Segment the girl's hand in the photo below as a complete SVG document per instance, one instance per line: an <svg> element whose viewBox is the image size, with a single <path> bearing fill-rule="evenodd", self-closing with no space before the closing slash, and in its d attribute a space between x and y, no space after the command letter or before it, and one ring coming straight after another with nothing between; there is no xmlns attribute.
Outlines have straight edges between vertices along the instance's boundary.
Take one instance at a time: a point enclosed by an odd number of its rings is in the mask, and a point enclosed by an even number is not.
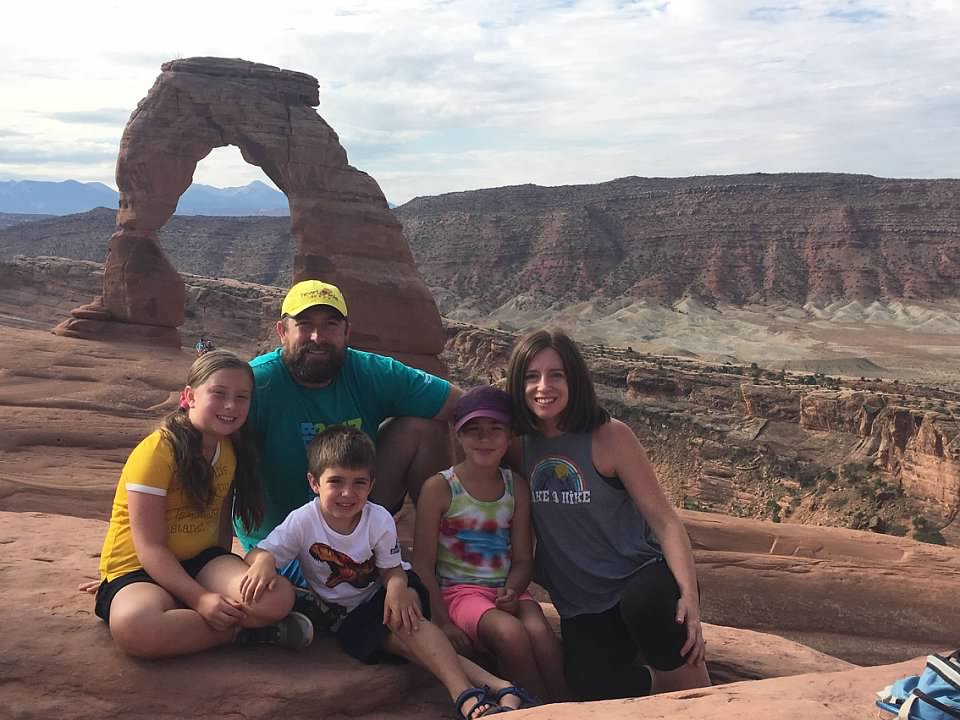
<svg viewBox="0 0 960 720"><path fill-rule="evenodd" d="M219 631L226 630L241 622L246 616L239 604L224 597L217 593L206 592L199 597L194 608L213 629Z"/></svg>
<svg viewBox="0 0 960 720"><path fill-rule="evenodd" d="M515 615L519 606L518 595L513 589L504 586L497 589L495 604L497 608L510 614Z"/></svg>
<svg viewBox="0 0 960 720"><path fill-rule="evenodd" d="M79 584L77 588L78 592L90 594L96 594L101 584L101 580L89 580Z"/></svg>
<svg viewBox="0 0 960 720"><path fill-rule="evenodd" d="M687 631L687 639L680 651L681 655L686 656L686 664L692 666L704 661L705 657L705 643L699 613L699 604L682 596L677 602L676 619L677 624L686 623Z"/></svg>
<svg viewBox="0 0 960 720"><path fill-rule="evenodd" d="M386 594L383 623L389 627L393 632L398 633L405 631L410 634L419 629L419 623L426 621L421 610L419 599L416 592L405 585L401 587L393 584L393 590L388 587Z"/></svg>
<svg viewBox="0 0 960 720"><path fill-rule="evenodd" d="M240 584L241 600L248 605L259 601L265 591L271 591L275 588L278 577L276 570L272 562L255 562L247 571L241 579Z"/></svg>
<svg viewBox="0 0 960 720"><path fill-rule="evenodd" d="M455 650L459 655L468 655L472 653L473 647L470 638L457 626L452 622L447 621L441 628Z"/></svg>

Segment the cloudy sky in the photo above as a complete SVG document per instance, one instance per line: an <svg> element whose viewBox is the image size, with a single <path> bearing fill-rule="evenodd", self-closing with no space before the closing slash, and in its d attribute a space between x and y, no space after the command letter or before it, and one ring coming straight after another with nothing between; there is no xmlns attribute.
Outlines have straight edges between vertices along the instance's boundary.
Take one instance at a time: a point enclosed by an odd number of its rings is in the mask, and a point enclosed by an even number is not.
<svg viewBox="0 0 960 720"><path fill-rule="evenodd" d="M837 171L896 177L959 177L960 169L960 0L502 0L357 0L353 2L210 0L152 2L32 0L5 5L0 30L0 179L96 180L112 185L119 138L131 110L146 93L166 59L204 55L239 57L308 73L320 80L320 113L338 132L352 164L375 176L390 201L401 203L418 195L531 182L546 185L599 182L621 176L679 176L764 171ZM258 168L245 164L236 148L221 148L200 163L194 180L225 187L266 178Z"/></svg>

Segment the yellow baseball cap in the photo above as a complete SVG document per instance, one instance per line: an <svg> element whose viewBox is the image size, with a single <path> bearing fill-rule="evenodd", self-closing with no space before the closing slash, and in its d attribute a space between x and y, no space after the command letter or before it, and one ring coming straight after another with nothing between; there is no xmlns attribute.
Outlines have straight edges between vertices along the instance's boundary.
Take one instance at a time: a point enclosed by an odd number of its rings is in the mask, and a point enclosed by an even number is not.
<svg viewBox="0 0 960 720"><path fill-rule="evenodd" d="M318 280L304 280L291 287L282 303L281 316L296 316L311 307L321 305L332 307L346 317L348 316L347 307L341 291L335 286Z"/></svg>

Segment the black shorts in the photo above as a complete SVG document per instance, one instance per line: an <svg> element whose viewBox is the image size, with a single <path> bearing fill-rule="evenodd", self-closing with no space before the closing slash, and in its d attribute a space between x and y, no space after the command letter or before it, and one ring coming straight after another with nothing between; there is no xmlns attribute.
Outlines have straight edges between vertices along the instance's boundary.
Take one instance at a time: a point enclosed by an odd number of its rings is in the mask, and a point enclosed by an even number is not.
<svg viewBox="0 0 960 720"><path fill-rule="evenodd" d="M381 586L373 596L346 615L335 634L343 650L351 656L368 664L406 662L404 659L385 651L383 647L391 631L383 622L385 603L385 587ZM428 591L416 573L411 570L406 570L408 586L416 592L420 600L422 612L425 618L430 619L430 597Z"/></svg>
<svg viewBox="0 0 960 720"><path fill-rule="evenodd" d="M108 624L111 605L116 594L125 587L131 584L139 582L147 582L160 585L142 568L115 578L111 581L103 580L96 593L95 614ZM195 579L206 565L215 558L232 553L219 546L211 546L192 558L181 562L181 565L190 576Z"/></svg>
<svg viewBox="0 0 960 720"><path fill-rule="evenodd" d="M643 696L650 693L650 676L644 665L665 671L674 670L682 666L686 659L679 653L687 639L686 625L676 623L675 614L680 592L674 576L665 562L659 561L642 568L628 582L617 605L602 613L578 615L561 620L565 677L577 700L597 700Z"/></svg>

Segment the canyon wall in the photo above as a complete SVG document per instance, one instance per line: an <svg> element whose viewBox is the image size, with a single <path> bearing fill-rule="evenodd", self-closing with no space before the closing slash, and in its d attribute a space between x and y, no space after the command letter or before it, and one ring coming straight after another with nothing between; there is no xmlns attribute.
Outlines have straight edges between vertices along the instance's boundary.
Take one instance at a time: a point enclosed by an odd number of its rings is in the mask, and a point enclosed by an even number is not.
<svg viewBox="0 0 960 720"><path fill-rule="evenodd" d="M566 304L586 299L652 298L670 303L686 296L731 303L893 299L932 300L958 296L960 273L960 180L889 180L868 176L829 174L756 174L672 179L627 177L602 184L558 187L517 186L417 198L396 209L418 265L444 312L466 297L487 312L522 293L528 302Z"/></svg>

